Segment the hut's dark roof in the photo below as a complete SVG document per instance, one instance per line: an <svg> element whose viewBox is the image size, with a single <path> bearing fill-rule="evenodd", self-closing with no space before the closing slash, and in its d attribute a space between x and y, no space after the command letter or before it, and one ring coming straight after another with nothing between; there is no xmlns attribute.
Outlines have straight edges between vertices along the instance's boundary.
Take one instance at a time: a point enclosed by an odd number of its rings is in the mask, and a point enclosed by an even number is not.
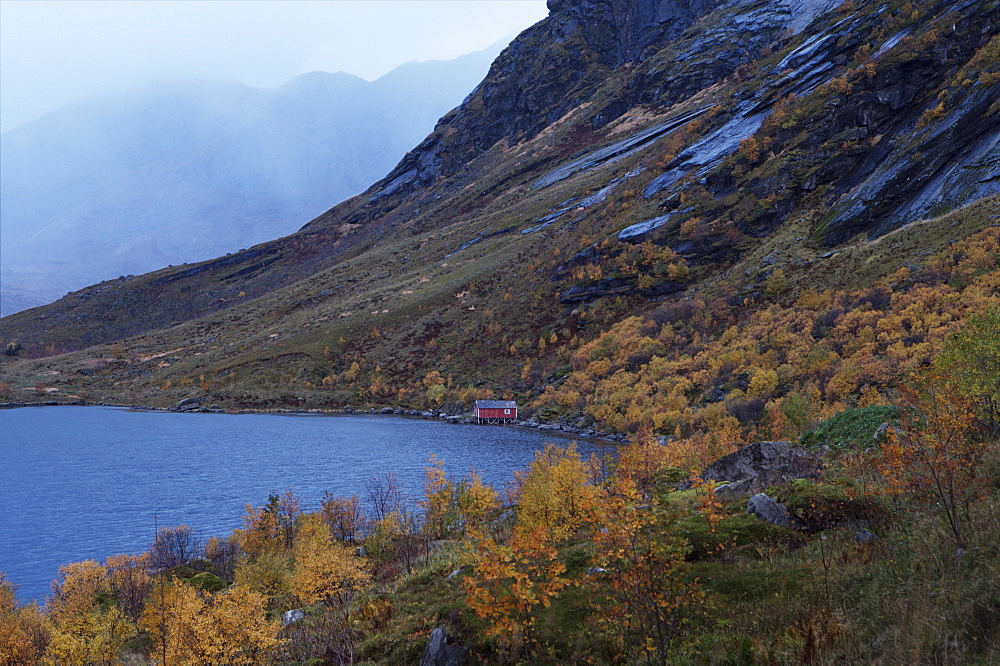
<svg viewBox="0 0 1000 666"><path fill-rule="evenodd" d="M516 401L505 400L476 400L476 408L481 409L517 409Z"/></svg>

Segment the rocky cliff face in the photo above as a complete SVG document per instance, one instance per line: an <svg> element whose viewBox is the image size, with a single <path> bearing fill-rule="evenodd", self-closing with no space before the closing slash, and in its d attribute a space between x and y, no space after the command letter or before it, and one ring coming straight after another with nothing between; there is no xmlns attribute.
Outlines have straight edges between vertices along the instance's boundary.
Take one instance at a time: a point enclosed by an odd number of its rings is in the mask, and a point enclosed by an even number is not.
<svg viewBox="0 0 1000 666"><path fill-rule="evenodd" d="M550 16L520 35L494 63L488 75L459 108L442 118L435 131L375 187L374 199L410 192L458 172L474 157L503 139L510 144L529 139L587 101L595 107L588 112L591 127L600 129L640 103L668 107L733 74L741 66L755 60L782 35L787 38L838 3L833 0L549 0ZM617 89L593 98L611 75L626 70Z"/></svg>
<svg viewBox="0 0 1000 666"><path fill-rule="evenodd" d="M550 16L518 37L493 64L488 75L459 108L443 118L433 133L411 153L379 184L375 198L411 191L433 183L438 177L453 175L472 158L502 139L512 143L531 138L591 97L611 72L627 64L637 63L671 39L678 37L717 4L712 0L549 0ZM722 58L717 69L727 74L734 66L734 59ZM614 110L605 110L596 122L605 123L614 118Z"/></svg>
<svg viewBox="0 0 1000 666"><path fill-rule="evenodd" d="M715 0L636 0L611 2L590 0L548 0L548 7L551 14L548 31L555 42L562 43L575 38L578 31L582 40L604 65L615 68L627 63L641 61L650 47L654 49L679 36L698 19L720 3Z"/></svg>
<svg viewBox="0 0 1000 666"><path fill-rule="evenodd" d="M720 198L732 192L736 182L730 169L712 170L765 123L776 100L812 93L840 76L847 85L825 108L813 110L809 138L794 145L777 130L774 146L811 151L811 157L798 156L782 173L748 181L757 197L779 197L778 204L735 221L747 233L762 235L787 218L802 197L826 185L845 197L826 218L819 234L832 245L862 231L876 236L909 221L996 192L998 124L991 105L999 93L995 81L970 81L971 87L947 90L947 100L930 99L997 30L987 2L940 3L939 26L918 38L900 17L902 10L859 8L834 17L835 0L614 1L552 0L549 17L521 35L494 63L486 80L383 180L372 189L371 200L392 207L392 200L460 172L473 159L502 140L508 145L531 139L569 113L581 108L592 129L600 129L637 106L668 108L722 81L755 76L749 65L770 51L779 51L805 30L809 37L774 66L755 75L763 87L721 112L731 120L676 161L646 190L647 196L667 192L666 201L673 199L693 171L709 179L708 189ZM861 47L871 49L868 77L849 76ZM946 101L947 122L918 124L922 114ZM894 22L900 29L885 35L885 24Z"/></svg>

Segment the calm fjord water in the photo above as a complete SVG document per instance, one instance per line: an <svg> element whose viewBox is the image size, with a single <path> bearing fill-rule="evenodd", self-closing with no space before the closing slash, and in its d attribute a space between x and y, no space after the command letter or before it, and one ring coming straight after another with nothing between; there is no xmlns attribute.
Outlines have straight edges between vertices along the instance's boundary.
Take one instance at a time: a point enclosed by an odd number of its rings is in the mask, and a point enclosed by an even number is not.
<svg viewBox="0 0 1000 666"><path fill-rule="evenodd" d="M0 570L19 586L20 599L43 601L61 564L120 553L137 553L148 549L155 532L154 517L160 526L190 524L200 537L224 536L240 525L245 503L263 505L270 494L291 488L302 497L306 509L316 508L324 492L362 496L365 478L391 471L398 476L413 506L423 489L424 469L431 453L444 460L448 475L463 476L473 467L498 488L511 479L511 471L526 466L545 442L559 438L551 433L509 427L458 425L392 416L248 415L184 414L91 407L49 407L0 410ZM586 454L603 449L601 444L581 442L578 447Z"/></svg>

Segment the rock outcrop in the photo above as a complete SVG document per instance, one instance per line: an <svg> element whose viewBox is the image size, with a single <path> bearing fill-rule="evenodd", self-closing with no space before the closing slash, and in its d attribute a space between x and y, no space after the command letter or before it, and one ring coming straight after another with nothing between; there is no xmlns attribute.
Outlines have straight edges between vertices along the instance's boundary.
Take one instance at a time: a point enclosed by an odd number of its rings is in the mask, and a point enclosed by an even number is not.
<svg viewBox="0 0 1000 666"><path fill-rule="evenodd" d="M532 138L590 98L611 73L642 63L617 95L590 113L592 127L603 127L640 102L671 105L732 73L736 68L757 56L781 31L788 29L793 17L792 2L779 2L779 8L760 0L731 0L721 3L708 0L548 0L550 16L524 32L497 58L485 80L468 96L461 106L441 119L433 133L405 157L375 189L372 200L419 189L436 181L439 176L452 176L477 155L504 139L510 144ZM796 2L796 16L812 16L830 2ZM696 23L713 11L728 16L699 31L693 29ZM646 61L674 40L678 43L672 54L646 66Z"/></svg>
<svg viewBox="0 0 1000 666"><path fill-rule="evenodd" d="M466 662L466 656L468 652L467 646L448 644L448 635L443 627L437 627L432 631L429 643L421 660L420 666L460 666Z"/></svg>
<svg viewBox="0 0 1000 666"><path fill-rule="evenodd" d="M790 514L784 504L779 503L764 493L758 493L749 498L746 511L746 515L753 515L770 524L791 529L805 529L807 526L805 522Z"/></svg>
<svg viewBox="0 0 1000 666"><path fill-rule="evenodd" d="M780 484L792 479L812 477L817 471L817 464L804 450L793 446L788 442L764 441L746 446L733 453L721 458L704 470L701 474L702 479L715 481L724 485L718 487L716 492L720 494L762 493L767 487Z"/></svg>

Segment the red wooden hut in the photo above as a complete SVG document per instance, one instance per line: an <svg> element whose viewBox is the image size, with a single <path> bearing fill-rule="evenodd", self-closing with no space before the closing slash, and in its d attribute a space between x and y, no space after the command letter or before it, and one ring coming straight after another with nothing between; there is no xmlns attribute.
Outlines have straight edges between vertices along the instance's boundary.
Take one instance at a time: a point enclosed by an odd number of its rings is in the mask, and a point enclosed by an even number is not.
<svg viewBox="0 0 1000 666"><path fill-rule="evenodd" d="M514 401L504 400L477 400L475 404L475 413L478 423L505 423L517 418L517 406Z"/></svg>

